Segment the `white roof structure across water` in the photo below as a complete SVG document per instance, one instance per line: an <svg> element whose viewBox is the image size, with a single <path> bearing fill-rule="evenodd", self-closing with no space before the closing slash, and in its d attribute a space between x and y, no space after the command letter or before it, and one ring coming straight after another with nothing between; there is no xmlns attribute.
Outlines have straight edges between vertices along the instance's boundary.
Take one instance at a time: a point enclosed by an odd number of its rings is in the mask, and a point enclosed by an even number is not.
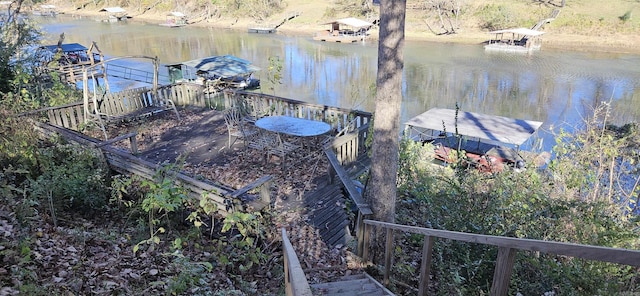
<svg viewBox="0 0 640 296"><path fill-rule="evenodd" d="M499 34L510 33L525 36L539 36L545 33L545 32L523 28L515 28L511 29L507 29L499 30L488 32L490 34Z"/></svg>
<svg viewBox="0 0 640 296"><path fill-rule="evenodd" d="M354 28L364 28L373 26L375 24L366 21L350 17L352 18L346 18L340 19L322 24L322 25L333 24L337 23L338 24L343 25L350 26Z"/></svg>
<svg viewBox="0 0 640 296"><path fill-rule="evenodd" d="M120 7L108 7L100 10L101 12L104 11L111 13L122 13L127 11Z"/></svg>
<svg viewBox="0 0 640 296"><path fill-rule="evenodd" d="M504 143L519 146L529 139L541 126L543 122L510 118L506 117L459 111L456 118L456 110L450 109L433 108L407 121L405 125L409 127L437 131L444 131L446 128L446 133L453 133L457 130L460 135L467 136L496 143Z"/></svg>

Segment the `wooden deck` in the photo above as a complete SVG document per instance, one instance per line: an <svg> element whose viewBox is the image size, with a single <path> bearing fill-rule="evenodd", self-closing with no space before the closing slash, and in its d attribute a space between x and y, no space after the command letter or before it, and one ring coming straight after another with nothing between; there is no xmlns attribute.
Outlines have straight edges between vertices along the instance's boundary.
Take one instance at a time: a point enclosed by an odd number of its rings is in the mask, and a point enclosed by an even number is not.
<svg viewBox="0 0 640 296"><path fill-rule="evenodd" d="M248 33L252 33L265 34L275 33L277 30L274 25L274 27L269 26L261 27L255 26L257 27L252 27L248 28Z"/></svg>
<svg viewBox="0 0 640 296"><path fill-rule="evenodd" d="M357 254L367 263L371 231L376 227L387 232L385 251L383 283L388 286L394 250L394 231L424 235L423 257L419 267L420 279L419 295L427 295L429 291L431 253L435 239L447 239L498 247L495 274L491 288L491 295L507 295L517 251L540 252L640 267L640 251L563 243L455 232L386 223L366 219L372 212L351 180L351 173L361 170L366 161L361 161L362 149L371 117L369 113L322 106L260 94L230 91L225 99L231 105L233 100L261 100L269 104L269 115L277 114L325 120L339 131L357 121L357 129L345 133L324 150L326 158L319 153L298 163L301 171L283 173L302 177L320 166L317 160L326 159L328 171L320 170L318 175L312 174L313 190L305 190L302 200L286 195L285 191L272 193L282 180L273 176L284 172L277 163L260 163L258 167L242 167L253 162L252 153L236 144L234 149L226 150L227 136L216 110L199 108L194 120L188 121L189 116L182 116L186 122L177 122L170 112L152 116L166 121L152 124L143 120L130 122L135 131L126 131L110 128L109 132L118 133L106 142L79 132L85 124L82 104L74 104L44 109L29 114L45 114L49 121L36 123L44 136L56 134L76 143L101 150L110 166L120 173L135 173L148 178L167 162L171 162L184 152L189 152L190 169L178 174L177 180L198 199L205 193L218 203L222 214L247 207L253 201L263 202L265 208L277 206L276 201L306 204L306 209L317 230L323 227L335 230L324 234L325 241L335 244L341 244L339 230L346 230L344 217L336 214L347 212L342 200L351 199L358 213L351 229L355 229L358 241ZM283 242L287 295L326 295L393 295L364 274L328 283L309 284L304 276L304 271L292 246L299 242L289 240L283 230ZM209 168L217 163L226 164L219 170L227 173L233 168L238 168L242 175L229 175L227 179L210 177L203 168ZM170 132L154 135L153 127L170 126ZM244 199L258 190L258 198ZM204 100L195 100L190 105L200 104ZM181 102L187 98L176 97L175 102ZM260 173L259 179L247 172ZM300 250L309 251L306 245L302 245ZM183 105L181 111L192 110ZM171 91L177 97L181 92ZM225 183L234 179L236 184ZM139 129L146 126L151 129Z"/></svg>
<svg viewBox="0 0 640 296"><path fill-rule="evenodd" d="M170 87L163 86L163 94L182 106L181 112L187 112L185 120L169 113L155 115L149 114L147 118L123 124L114 123L106 129L108 141L98 140L99 134L84 134L77 132L87 125L87 117L84 113L91 108L84 108L82 103L71 104L42 110L49 118L50 132L61 132L82 144L101 148L104 152L114 156L110 164L117 166L119 171L126 171L130 173L142 173L149 177L159 164L175 162L179 156L186 155L187 169L184 173L186 179L201 179L198 175L209 177L209 185L199 184L210 190L215 187L216 197L220 208L226 208L230 203L236 203L233 192L243 189L250 184L267 176L273 177L278 185L273 185L268 197L262 194L260 200L281 201L288 200L292 196L310 195L314 188L324 188L317 185L329 171L325 170L327 161L320 148L310 155L306 149L291 158L295 160L292 171L287 170L283 171L278 164L281 160L276 159L266 163L262 163L263 156L251 149L244 149L240 140L231 149L227 149L227 133L222 114L208 107L212 105L197 94L203 93L193 89L193 85L178 84ZM359 125L365 126L372 119L369 113L305 103L267 95L244 92L228 92L223 99L227 106L234 106L236 100L253 100L268 107L269 115L282 115L330 122L333 130L341 130L356 118ZM363 147L344 140L334 146L334 150L339 156L341 163L346 164L358 158L355 154L363 152L354 148ZM310 180L301 179L296 183L306 183L304 188L295 188L295 178L282 179L289 175L305 177ZM222 174L223 170L217 170L213 168L231 166L235 168L237 175L229 174ZM133 168L122 165L133 160L140 159ZM167 126L160 134L154 133L154 127ZM197 193L206 191L202 189L194 189L194 196L199 197ZM197 186L197 182L187 181L190 187ZM254 209L269 205L253 205ZM122 152L122 149L128 149L133 152ZM344 237L334 238L334 243ZM128 143L121 140L133 139ZM253 198L243 198L243 202ZM319 197L327 194L318 193ZM242 173L244 170L252 174ZM364 134L355 139L363 138Z"/></svg>

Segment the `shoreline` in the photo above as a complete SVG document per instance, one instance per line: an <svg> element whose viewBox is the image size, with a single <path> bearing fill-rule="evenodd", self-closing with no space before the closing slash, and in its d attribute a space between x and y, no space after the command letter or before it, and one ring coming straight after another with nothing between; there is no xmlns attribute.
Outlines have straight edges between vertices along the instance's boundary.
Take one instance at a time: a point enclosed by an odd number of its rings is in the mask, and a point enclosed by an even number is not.
<svg viewBox="0 0 640 296"><path fill-rule="evenodd" d="M568 50L580 52L586 52L620 54L640 54L640 37L627 35L603 36L590 36L561 33L553 33L544 36L542 50ZM491 38L487 32L475 31L461 31L456 34L440 36L435 35L430 32L415 30L407 30L408 24L405 29L405 41L431 42L479 45ZM188 26L201 27L215 29L224 29L242 31L246 32L250 26L258 24L248 19L235 19L221 18L213 22L201 22L189 23ZM304 35L312 35L324 28L319 24L301 23L283 25L276 31L283 34L299 36ZM148 12L143 14L133 15L126 21L151 24L155 23L159 24L166 21L166 15ZM104 15L103 13L85 10L72 10L63 8L59 11L65 15L88 17L99 17ZM378 40L378 29L372 29L369 40Z"/></svg>

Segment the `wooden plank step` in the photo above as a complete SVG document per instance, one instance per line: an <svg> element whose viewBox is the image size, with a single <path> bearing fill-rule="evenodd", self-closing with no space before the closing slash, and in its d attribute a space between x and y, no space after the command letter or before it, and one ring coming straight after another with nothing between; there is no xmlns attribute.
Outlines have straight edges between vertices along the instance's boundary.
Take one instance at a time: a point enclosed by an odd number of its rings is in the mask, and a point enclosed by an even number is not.
<svg viewBox="0 0 640 296"><path fill-rule="evenodd" d="M364 273L360 273L356 274L347 275L340 277L338 281L345 281L362 279L366 279L367 278Z"/></svg>
<svg viewBox="0 0 640 296"><path fill-rule="evenodd" d="M345 245L344 244L346 243L345 239L346 233L346 227L349 223L349 221L345 220L342 223L335 227L333 233L328 233L323 236L321 235L327 244L331 246L335 246L339 244Z"/></svg>
<svg viewBox="0 0 640 296"><path fill-rule="evenodd" d="M338 281L310 285L315 296L316 295L346 296L353 295L382 296L395 295L366 273L360 273L341 277Z"/></svg>
<svg viewBox="0 0 640 296"><path fill-rule="evenodd" d="M307 196L305 196L305 200L307 204L312 205L318 202L318 201L322 201L333 198L337 195L342 195L342 191L339 187L335 186L330 186L327 188L326 186L324 189L318 190Z"/></svg>
<svg viewBox="0 0 640 296"><path fill-rule="evenodd" d="M379 287L368 279L358 279L354 280L325 283L310 285L312 289L316 291L320 295L370 295L380 291Z"/></svg>
<svg viewBox="0 0 640 296"><path fill-rule="evenodd" d="M310 223L317 229L324 242L331 246L336 243L344 243L345 231L345 227L349 222L345 208L340 205L345 203L345 199L342 189L336 185L327 185L305 197L305 202ZM333 243L329 243L329 238Z"/></svg>
<svg viewBox="0 0 640 296"><path fill-rule="evenodd" d="M335 213L334 215L323 221L321 222L323 223L316 226L321 229L325 229L329 230L334 229L340 224L348 220L346 214L339 213L334 211Z"/></svg>
<svg viewBox="0 0 640 296"><path fill-rule="evenodd" d="M317 211L310 215L310 218L316 226L323 226L337 219L347 219L346 210L334 204L333 207L323 209L322 211Z"/></svg>
<svg viewBox="0 0 640 296"><path fill-rule="evenodd" d="M345 203L345 199L343 194L341 193L343 192L337 192L332 195L333 196L327 197L321 200L317 200L312 203L308 203L306 207L310 208L316 212L326 208L334 208L337 202L341 202L343 204Z"/></svg>
<svg viewBox="0 0 640 296"><path fill-rule="evenodd" d="M315 211L313 214L309 215L310 219L316 226L321 227L327 228L327 224L328 225L337 220L346 220L347 218L346 210L339 206L334 204L333 206L325 208L320 211Z"/></svg>

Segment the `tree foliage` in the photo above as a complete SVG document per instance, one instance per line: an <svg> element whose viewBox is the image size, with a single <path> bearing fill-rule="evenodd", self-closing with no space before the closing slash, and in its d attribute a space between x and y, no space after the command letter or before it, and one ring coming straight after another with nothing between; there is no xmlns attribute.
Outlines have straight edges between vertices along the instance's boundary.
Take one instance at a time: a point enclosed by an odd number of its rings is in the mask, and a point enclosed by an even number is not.
<svg viewBox="0 0 640 296"><path fill-rule="evenodd" d="M5 94L14 90L14 85L17 72L30 57L25 50L28 46L35 44L40 35L37 30L31 23L28 18L25 18L20 15L23 8L24 0L11 1L7 9L0 17L0 22L2 25L0 29L0 93Z"/></svg>
<svg viewBox="0 0 640 296"><path fill-rule="evenodd" d="M510 170L494 175L467 170L463 167L443 168L431 165L424 161L432 159L433 147L408 140L402 142L400 155L398 216L397 223L449 230L492 235L557 241L631 249L640 248L640 219L632 211L637 199L637 181L639 177L637 163L639 133L634 127L606 128L606 104L595 112L596 116L588 119L583 126L572 133L562 133L555 148L556 157L547 169ZM572 295L610 295L625 292L637 292L638 275L632 267L545 254L518 252L509 294L541 295L548 292ZM486 246L450 241L438 240L434 247L434 280L438 294L483 294L489 291L497 250ZM397 272L407 274L406 278L416 277L413 258L420 257L422 238L411 235L401 237L402 252L397 253Z"/></svg>
<svg viewBox="0 0 640 296"><path fill-rule="evenodd" d="M423 5L427 13L425 20L425 22L430 31L437 35L450 34L455 34L459 28L459 19L464 9L466 2L465 0L426 0Z"/></svg>
<svg viewBox="0 0 640 296"><path fill-rule="evenodd" d="M274 14L282 11L286 4L281 0L233 0L218 0L213 2L225 12L238 17L249 17L257 21L264 21Z"/></svg>

